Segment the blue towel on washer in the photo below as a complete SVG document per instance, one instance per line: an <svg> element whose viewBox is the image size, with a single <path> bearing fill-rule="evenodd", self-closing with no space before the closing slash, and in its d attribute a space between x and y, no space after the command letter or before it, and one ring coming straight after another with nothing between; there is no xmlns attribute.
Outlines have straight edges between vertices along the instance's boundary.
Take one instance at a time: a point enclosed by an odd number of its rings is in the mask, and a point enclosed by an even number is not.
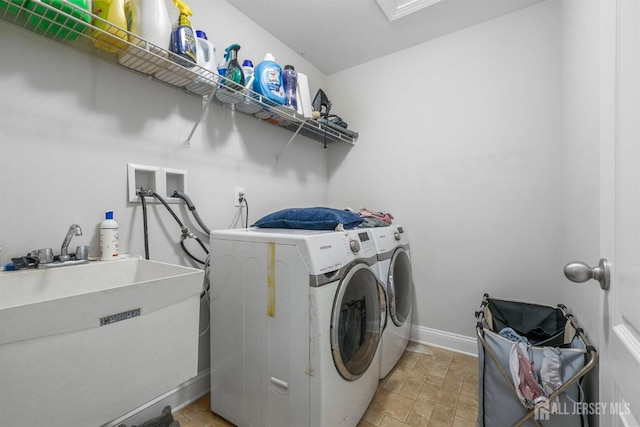
<svg viewBox="0 0 640 427"><path fill-rule="evenodd" d="M325 207L312 207L310 208L290 208L281 210L267 215L258 220L253 226L264 228L283 228L298 229L321 230L334 230L341 224L346 229L354 228L361 224L363 220L359 215L349 211Z"/></svg>

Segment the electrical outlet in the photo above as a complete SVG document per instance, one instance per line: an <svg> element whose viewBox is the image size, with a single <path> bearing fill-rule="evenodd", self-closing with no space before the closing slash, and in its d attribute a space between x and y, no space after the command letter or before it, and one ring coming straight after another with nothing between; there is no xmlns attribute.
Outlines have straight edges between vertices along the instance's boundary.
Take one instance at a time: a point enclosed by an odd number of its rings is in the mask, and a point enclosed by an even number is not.
<svg viewBox="0 0 640 427"><path fill-rule="evenodd" d="M234 206L237 207L241 206L240 199L241 195L246 196L246 193L244 187L235 187L234 192Z"/></svg>

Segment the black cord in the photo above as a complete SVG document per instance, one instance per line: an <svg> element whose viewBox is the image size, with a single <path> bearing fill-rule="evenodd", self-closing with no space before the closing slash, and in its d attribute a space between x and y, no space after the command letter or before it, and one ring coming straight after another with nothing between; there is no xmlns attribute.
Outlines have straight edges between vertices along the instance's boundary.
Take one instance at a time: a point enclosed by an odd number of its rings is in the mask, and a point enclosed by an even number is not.
<svg viewBox="0 0 640 427"><path fill-rule="evenodd" d="M248 220L249 214L249 208L248 203L246 197L243 197L243 202L245 206L246 210L245 215L245 228L249 228Z"/></svg>
<svg viewBox="0 0 640 427"><path fill-rule="evenodd" d="M195 237L195 240L199 243L201 247L205 252L207 254L209 254L209 252L208 250L202 241L199 237Z"/></svg>
<svg viewBox="0 0 640 427"><path fill-rule="evenodd" d="M197 258L189 252L184 244L184 240L183 239L180 243L181 246L184 251L191 259L200 264L205 265L205 262Z"/></svg>
<svg viewBox="0 0 640 427"><path fill-rule="evenodd" d="M143 214L143 219L144 239L145 255L145 259L149 260L149 249L148 232L147 213L146 202L145 197L142 191L138 193L141 199Z"/></svg>
<svg viewBox="0 0 640 427"><path fill-rule="evenodd" d="M326 124L322 125L324 126L324 145L323 149L327 150L327 134L328 122L329 112L328 107L325 116Z"/></svg>

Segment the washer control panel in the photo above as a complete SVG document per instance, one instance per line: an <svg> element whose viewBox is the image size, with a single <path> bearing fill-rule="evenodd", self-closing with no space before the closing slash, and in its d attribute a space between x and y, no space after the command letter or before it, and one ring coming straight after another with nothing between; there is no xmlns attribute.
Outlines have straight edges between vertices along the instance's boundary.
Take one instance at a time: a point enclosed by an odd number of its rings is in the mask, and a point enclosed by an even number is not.
<svg viewBox="0 0 640 427"><path fill-rule="evenodd" d="M348 243L348 253L361 258L365 258L376 255L376 251L374 242L369 230L352 230L347 233Z"/></svg>

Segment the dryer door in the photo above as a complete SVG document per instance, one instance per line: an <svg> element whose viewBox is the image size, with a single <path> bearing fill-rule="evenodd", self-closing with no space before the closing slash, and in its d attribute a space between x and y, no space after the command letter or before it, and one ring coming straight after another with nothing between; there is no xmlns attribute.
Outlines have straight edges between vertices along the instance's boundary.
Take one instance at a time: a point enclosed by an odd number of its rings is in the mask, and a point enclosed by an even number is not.
<svg viewBox="0 0 640 427"><path fill-rule="evenodd" d="M349 270L340 283L337 290L332 311L331 330L331 348L334 362L341 376L350 381L357 379L366 372L375 356L382 330L382 320L386 315L386 306L384 293L382 285L368 265L361 263L357 263Z"/></svg>
<svg viewBox="0 0 640 427"><path fill-rule="evenodd" d="M411 265L407 251L401 248L397 248L393 255L390 264L387 282L387 289L389 300L389 310L390 316L395 325L402 326L409 318L412 302L413 283Z"/></svg>

